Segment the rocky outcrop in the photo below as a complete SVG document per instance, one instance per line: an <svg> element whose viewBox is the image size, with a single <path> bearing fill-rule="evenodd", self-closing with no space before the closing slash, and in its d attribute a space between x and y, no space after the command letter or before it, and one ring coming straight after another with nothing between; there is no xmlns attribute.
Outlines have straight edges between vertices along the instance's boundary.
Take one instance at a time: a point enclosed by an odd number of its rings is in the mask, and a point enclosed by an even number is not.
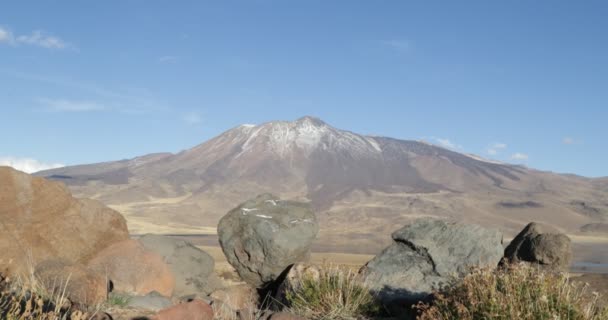
<svg viewBox="0 0 608 320"><path fill-rule="evenodd" d="M504 251L504 258L503 263L508 262L512 263L525 262L538 264L552 269L561 270L567 269L570 265L572 259L571 242L570 238L564 234L546 225L533 222L527 225L511 242Z"/></svg>
<svg viewBox="0 0 608 320"><path fill-rule="evenodd" d="M147 234L138 239L147 250L159 254L170 269L175 279L175 288L173 294L178 297L192 295L206 296L221 286L221 282L214 272L215 263L213 258L208 254L185 241L158 235Z"/></svg>
<svg viewBox="0 0 608 320"><path fill-rule="evenodd" d="M84 262L103 249L117 242L128 239L128 232L125 219L117 212L104 206L97 201L73 198L63 184L32 176L8 167L0 167L0 272L11 273L20 272L45 260L58 258L73 263Z"/></svg>
<svg viewBox="0 0 608 320"><path fill-rule="evenodd" d="M241 278L248 283L257 288L265 287L276 280L289 266L304 259L309 252L309 248L317 234L319 228L314 214L308 204L292 201L283 201L269 194L259 196L240 205L231 211L221 219L218 228L219 242L228 261L237 271Z"/></svg>
<svg viewBox="0 0 608 320"><path fill-rule="evenodd" d="M103 250L94 257L87 265L90 269L112 281L112 284L115 291L135 295L146 295L155 291L167 297L171 297L175 286L175 279L171 271L161 256L148 250L138 240L127 240L115 244Z"/></svg>
<svg viewBox="0 0 608 320"><path fill-rule="evenodd" d="M488 229L472 224L457 223L431 219L418 219L414 223L392 233L394 243L366 264L361 270L361 274L365 282L373 292L377 293L380 300L387 304L415 302L426 297L436 290L467 274L472 267L496 267L503 254L502 235L499 231Z"/></svg>

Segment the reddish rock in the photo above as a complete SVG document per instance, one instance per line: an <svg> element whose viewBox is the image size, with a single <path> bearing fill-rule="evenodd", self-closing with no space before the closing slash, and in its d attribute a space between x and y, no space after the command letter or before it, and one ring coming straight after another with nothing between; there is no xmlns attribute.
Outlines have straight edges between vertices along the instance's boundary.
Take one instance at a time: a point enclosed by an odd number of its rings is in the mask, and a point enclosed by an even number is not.
<svg viewBox="0 0 608 320"><path fill-rule="evenodd" d="M87 269L81 265L72 264L65 260L57 259L51 259L38 264L35 270L36 277L45 287L50 292L56 292L60 293L65 291L66 296L71 302L83 305L96 305L104 302L107 298L108 291L107 280L102 276Z"/></svg>
<svg viewBox="0 0 608 320"><path fill-rule="evenodd" d="M168 266L166 265L161 256L144 248L142 244L135 240L126 240L109 247L98 253L88 264L89 268L99 274L106 277L111 280L115 291L138 295L145 295L151 292L155 291L168 298L172 295L175 285L175 279Z"/></svg>
<svg viewBox="0 0 608 320"><path fill-rule="evenodd" d="M159 313L151 318L153 320L213 320L214 316L213 311L210 305L205 302L201 300L193 300L193 301L182 303L160 311Z"/></svg>
<svg viewBox="0 0 608 320"><path fill-rule="evenodd" d="M98 252L112 244L129 238L125 219L117 212L93 200L75 199L63 184L32 176L8 167L0 167L0 271L12 274L22 272L42 261L53 258L58 258L73 262L81 262L87 260Z"/></svg>

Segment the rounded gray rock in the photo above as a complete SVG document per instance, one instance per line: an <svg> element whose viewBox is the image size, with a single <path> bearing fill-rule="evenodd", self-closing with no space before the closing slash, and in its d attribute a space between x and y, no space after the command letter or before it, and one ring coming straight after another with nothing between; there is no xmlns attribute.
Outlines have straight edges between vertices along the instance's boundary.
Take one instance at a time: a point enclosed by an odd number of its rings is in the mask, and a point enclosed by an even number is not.
<svg viewBox="0 0 608 320"><path fill-rule="evenodd" d="M236 270L244 281L257 288L263 288L272 283L290 266L305 259L309 253L309 249L318 232L319 228L315 215L307 203L292 201L283 201L270 194L264 194L245 202L232 210L220 220L218 227L219 242L228 261Z"/></svg>
<svg viewBox="0 0 608 320"><path fill-rule="evenodd" d="M175 287L173 295L177 297L189 295L197 295L206 296L220 287L221 282L214 272L215 263L213 258L207 253L186 241L159 235L147 234L138 239L146 249L156 253L160 255L168 266L175 277Z"/></svg>
<svg viewBox="0 0 608 320"><path fill-rule="evenodd" d="M571 241L569 237L553 228L533 222L527 225L511 242L504 252L504 262L516 263L521 262L535 263L548 268L558 270L563 270L568 268L572 260Z"/></svg>

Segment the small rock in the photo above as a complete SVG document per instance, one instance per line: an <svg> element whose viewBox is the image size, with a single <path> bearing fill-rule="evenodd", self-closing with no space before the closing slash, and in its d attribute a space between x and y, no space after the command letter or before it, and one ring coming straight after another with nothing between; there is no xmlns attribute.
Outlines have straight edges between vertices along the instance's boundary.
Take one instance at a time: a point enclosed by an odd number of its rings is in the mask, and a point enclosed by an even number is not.
<svg viewBox="0 0 608 320"><path fill-rule="evenodd" d="M163 296L159 293L154 291L150 293L145 296L137 296L129 297L127 305L129 307L158 312L157 311L170 307L172 304L171 300Z"/></svg>
<svg viewBox="0 0 608 320"><path fill-rule="evenodd" d="M193 301L182 303L168 308L161 311L150 319L154 320L214 320L214 314L212 309L210 305L201 300L193 300Z"/></svg>
<svg viewBox="0 0 608 320"><path fill-rule="evenodd" d="M88 263L89 268L100 275L111 280L115 291L135 295L145 295L153 291L156 291L166 297L171 297L175 286L175 279L169 268L164 262L161 256L144 248L142 244L135 240L127 240L115 244L101 251L92 259Z"/></svg>
<svg viewBox="0 0 608 320"><path fill-rule="evenodd" d="M504 258L502 263L508 262L512 263L525 262L538 264L551 269L560 270L564 270L569 267L572 259L571 242L570 238L564 234L549 226L533 222L525 227L511 242L504 251Z"/></svg>
<svg viewBox="0 0 608 320"><path fill-rule="evenodd" d="M264 194L246 202L231 211L220 220L218 227L219 242L228 261L236 270L243 280L256 288L264 288L271 284L291 265L306 258L310 247L317 234L319 229L315 215L310 208L309 204L292 201L283 201L269 194Z"/></svg>

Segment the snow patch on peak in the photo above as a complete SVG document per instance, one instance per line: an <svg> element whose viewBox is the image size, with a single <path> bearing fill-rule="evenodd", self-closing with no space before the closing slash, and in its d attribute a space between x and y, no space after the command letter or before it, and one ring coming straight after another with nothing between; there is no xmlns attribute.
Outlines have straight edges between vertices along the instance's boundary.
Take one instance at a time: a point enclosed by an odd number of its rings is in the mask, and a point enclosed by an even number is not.
<svg viewBox="0 0 608 320"><path fill-rule="evenodd" d="M481 157L474 154L463 154L466 156L475 160L484 162L488 163L504 165L505 163L498 161L487 159Z"/></svg>
<svg viewBox="0 0 608 320"><path fill-rule="evenodd" d="M254 124L242 124L241 127L249 128L253 128L257 126Z"/></svg>
<svg viewBox="0 0 608 320"><path fill-rule="evenodd" d="M311 116L305 116L296 120L296 123L299 123L312 124L316 126L324 126L327 124L319 118Z"/></svg>

